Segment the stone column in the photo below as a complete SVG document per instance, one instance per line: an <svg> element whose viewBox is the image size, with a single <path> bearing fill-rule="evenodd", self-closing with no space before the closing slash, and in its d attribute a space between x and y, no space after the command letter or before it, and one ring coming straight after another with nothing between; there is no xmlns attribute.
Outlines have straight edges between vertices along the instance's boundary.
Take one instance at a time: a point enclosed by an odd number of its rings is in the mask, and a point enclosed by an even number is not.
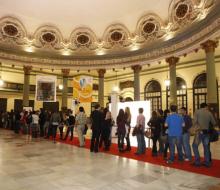
<svg viewBox="0 0 220 190"><path fill-rule="evenodd" d="M98 70L99 83L98 88L98 101L101 107L104 107L104 75L106 71L105 69L102 69Z"/></svg>
<svg viewBox="0 0 220 190"><path fill-rule="evenodd" d="M140 101L140 72L142 68L140 65L134 65L136 66L132 66L132 68L134 72L134 101Z"/></svg>
<svg viewBox="0 0 220 190"><path fill-rule="evenodd" d="M202 44L201 45L204 50L205 50L206 56L206 66L207 84L207 102L212 110L213 111L218 113L218 107L217 86L216 79L215 62L215 58L214 53L215 55L215 49L218 45L218 42L209 40Z"/></svg>
<svg viewBox="0 0 220 190"><path fill-rule="evenodd" d="M24 73L24 78L23 93L23 105L24 107L28 107L29 105L29 96L30 80L30 73L32 69L32 66L25 66L23 67Z"/></svg>
<svg viewBox="0 0 220 190"><path fill-rule="evenodd" d="M62 70L63 79L63 83L62 98L62 109L67 109L68 93L68 78L70 70L71 69L62 69L61 72Z"/></svg>
<svg viewBox="0 0 220 190"><path fill-rule="evenodd" d="M170 105L177 105L177 93L176 78L176 65L179 60L179 58L177 57L170 57L166 59L166 61L169 65L169 72L170 84L169 89L170 87Z"/></svg>

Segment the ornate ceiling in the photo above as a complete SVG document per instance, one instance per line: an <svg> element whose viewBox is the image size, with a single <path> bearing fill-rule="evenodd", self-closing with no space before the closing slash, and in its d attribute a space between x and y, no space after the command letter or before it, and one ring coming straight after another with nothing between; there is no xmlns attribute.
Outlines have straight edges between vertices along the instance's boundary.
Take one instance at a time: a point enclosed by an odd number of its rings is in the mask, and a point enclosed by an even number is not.
<svg viewBox="0 0 220 190"><path fill-rule="evenodd" d="M144 64L173 55L181 55L190 52L199 47L201 43L210 38L215 39L219 37L220 20L219 1L215 0L159 0L155 1L149 0L119 0L104 1L98 0L65 1L53 0L36 1L34 0L25 1L15 0L0 0L0 58L5 61L12 60L20 64L29 64L40 67L55 67L85 69L109 68L116 67L123 67L139 63Z"/></svg>

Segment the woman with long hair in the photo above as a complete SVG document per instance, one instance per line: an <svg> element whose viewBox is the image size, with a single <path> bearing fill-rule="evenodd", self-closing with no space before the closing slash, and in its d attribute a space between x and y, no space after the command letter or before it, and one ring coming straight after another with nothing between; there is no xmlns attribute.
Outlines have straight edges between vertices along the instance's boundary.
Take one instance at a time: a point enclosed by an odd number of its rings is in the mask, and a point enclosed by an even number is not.
<svg viewBox="0 0 220 190"><path fill-rule="evenodd" d="M125 150L123 149L124 143L124 139L126 131L125 126L125 114L123 109L121 109L120 108L119 113L116 120L117 125L118 139L118 146L119 152L123 152Z"/></svg>
<svg viewBox="0 0 220 190"><path fill-rule="evenodd" d="M160 122L160 118L158 116L156 111L154 111L153 110L152 115L149 121L147 122L149 123L147 123L151 130L152 137L153 143L152 152L152 156L157 156L158 151L157 148L157 141L159 140L161 129Z"/></svg>
<svg viewBox="0 0 220 190"><path fill-rule="evenodd" d="M127 107L125 109L125 119L126 131L126 135L125 139L126 137L127 146L125 150L125 151L129 151L131 150L130 141L130 137L129 139L130 133L131 125L130 127L131 121L131 116L130 109L131 108Z"/></svg>

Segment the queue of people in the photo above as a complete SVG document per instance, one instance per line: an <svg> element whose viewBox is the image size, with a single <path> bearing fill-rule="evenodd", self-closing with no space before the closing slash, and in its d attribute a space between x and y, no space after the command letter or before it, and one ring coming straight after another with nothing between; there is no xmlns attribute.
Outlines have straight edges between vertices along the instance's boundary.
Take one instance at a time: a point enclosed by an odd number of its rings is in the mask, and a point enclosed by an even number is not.
<svg viewBox="0 0 220 190"><path fill-rule="evenodd" d="M175 146L177 149L178 161L192 161L192 149L194 154L195 160L191 165L198 167L202 165L209 167L211 166L210 135L210 126L216 126L216 121L212 114L208 109L208 105L204 103L200 105L200 109L196 111L193 120L187 113L187 109L183 107L177 111L177 106L171 105L170 110L163 110L153 111L150 119L147 123L148 127L144 125L146 120L143 108L139 108L135 126L132 131L131 121L132 117L130 108L120 109L115 122L113 119L108 107L102 109L99 104L95 104L95 110L93 110L90 116L92 134L91 136L90 151L97 153L102 146L105 152L110 150L112 138L112 127L116 125L116 133L118 140L118 151L122 153L127 151L131 151L130 137L130 133L137 138L137 148L136 155L141 155L146 153L146 146L145 137L152 139L153 144L152 149L152 157L163 156L164 160L166 160L167 164L172 164L175 159ZM17 112L13 112L12 121L7 123L13 124L13 129L15 133L19 133L20 130L22 133L32 135L32 138L37 138L38 136L48 138L52 137L54 144L56 141L58 127L61 140L67 140L69 136L72 141L74 137L74 128L77 133L79 141L79 147L85 147L85 135L88 128L88 118L83 107L79 107L78 111L75 116L70 109L62 112L55 111L54 113L44 110L28 112L24 110L21 113ZM190 132L194 125L198 127L195 134L192 146L190 144ZM201 162L200 156L198 148L201 143L203 144L204 152L204 162ZM67 128L65 137L63 137L65 125ZM150 129L150 136L149 134L149 130L145 132L146 128ZM168 155L168 148L169 150L169 158Z"/></svg>

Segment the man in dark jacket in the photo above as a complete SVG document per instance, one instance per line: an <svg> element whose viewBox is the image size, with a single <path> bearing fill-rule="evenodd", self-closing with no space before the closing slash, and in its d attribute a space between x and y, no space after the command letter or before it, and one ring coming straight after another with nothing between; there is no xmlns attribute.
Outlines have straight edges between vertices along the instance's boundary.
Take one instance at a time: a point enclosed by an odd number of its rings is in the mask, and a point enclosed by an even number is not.
<svg viewBox="0 0 220 190"><path fill-rule="evenodd" d="M92 134L90 150L91 152L95 151L93 152L98 152L99 141L102 125L103 127L104 118L103 114L100 110L100 105L98 104L96 105L95 106L95 110L91 113L92 129Z"/></svg>

